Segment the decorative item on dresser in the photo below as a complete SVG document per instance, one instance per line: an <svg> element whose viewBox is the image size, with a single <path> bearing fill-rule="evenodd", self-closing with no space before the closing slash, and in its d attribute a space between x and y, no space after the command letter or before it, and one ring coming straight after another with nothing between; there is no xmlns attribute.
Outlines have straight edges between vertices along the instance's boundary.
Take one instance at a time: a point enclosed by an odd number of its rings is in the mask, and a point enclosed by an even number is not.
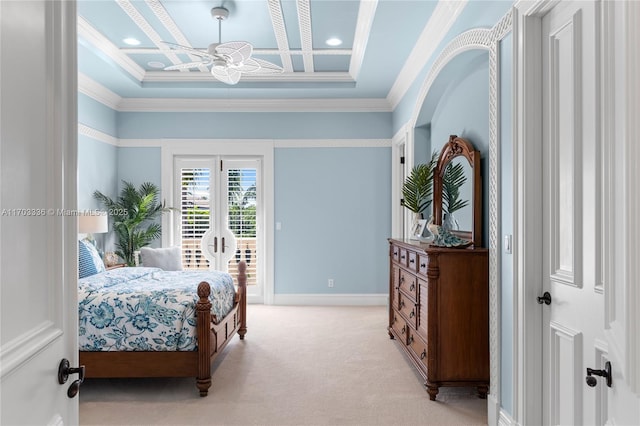
<svg viewBox="0 0 640 426"><path fill-rule="evenodd" d="M471 166L468 171L471 182L470 222L464 229L471 230L449 231L456 236L470 242L468 247L439 247L432 244L401 239L390 239L389 325L388 330L391 339L395 339L424 379L431 400L435 400L441 386L476 386L481 398L486 398L489 388L489 300L488 277L488 250L481 247L481 194L480 153L467 141L454 135L442 149L434 174L434 225L442 226L442 177L448 165L459 157L465 157Z"/></svg>

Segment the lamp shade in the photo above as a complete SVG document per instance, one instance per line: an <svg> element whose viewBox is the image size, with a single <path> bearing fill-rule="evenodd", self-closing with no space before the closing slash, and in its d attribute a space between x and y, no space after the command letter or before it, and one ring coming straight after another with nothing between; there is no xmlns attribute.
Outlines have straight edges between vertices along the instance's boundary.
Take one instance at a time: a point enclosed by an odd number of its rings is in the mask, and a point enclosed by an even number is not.
<svg viewBox="0 0 640 426"><path fill-rule="evenodd" d="M91 212L86 212L78 216L78 232L82 234L88 234L103 233L108 232L108 216L106 212L98 211L89 211Z"/></svg>

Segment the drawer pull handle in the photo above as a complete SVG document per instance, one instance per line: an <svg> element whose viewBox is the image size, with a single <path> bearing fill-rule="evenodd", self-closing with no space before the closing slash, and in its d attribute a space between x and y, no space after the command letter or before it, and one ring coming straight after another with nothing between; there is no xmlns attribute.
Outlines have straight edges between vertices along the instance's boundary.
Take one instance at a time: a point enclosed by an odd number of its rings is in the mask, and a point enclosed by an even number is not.
<svg viewBox="0 0 640 426"><path fill-rule="evenodd" d="M410 291L414 291L415 289L415 283L412 283L410 287Z"/></svg>
<svg viewBox="0 0 640 426"><path fill-rule="evenodd" d="M404 300L402 300L400 306L401 304L401 308L404 308L405 304Z"/></svg>
<svg viewBox="0 0 640 426"><path fill-rule="evenodd" d="M402 259L404 260L406 257L405 255L402 255L401 258Z"/></svg>
<svg viewBox="0 0 640 426"><path fill-rule="evenodd" d="M403 334L404 334L406 330L405 326L404 325L401 331Z"/></svg>
<svg viewBox="0 0 640 426"><path fill-rule="evenodd" d="M409 262L411 263L415 263L415 259L412 258L412 260L411 258Z"/></svg>
<svg viewBox="0 0 640 426"><path fill-rule="evenodd" d="M413 318L415 316L415 312L413 311L412 310L409 316L411 318Z"/></svg>
<svg viewBox="0 0 640 426"><path fill-rule="evenodd" d="M423 360L426 356L426 350L423 350L423 351L420 356L420 359Z"/></svg>
<svg viewBox="0 0 640 426"><path fill-rule="evenodd" d="M395 256L399 255L398 254L397 250L396 252L395 250L393 254L395 255L393 256Z"/></svg>
<svg viewBox="0 0 640 426"><path fill-rule="evenodd" d="M409 344L412 344L414 340L414 336L412 335L411 335L409 340Z"/></svg>
<svg viewBox="0 0 640 426"><path fill-rule="evenodd" d="M421 263L420 266L421 270L422 269L426 268L426 264L425 263Z"/></svg>

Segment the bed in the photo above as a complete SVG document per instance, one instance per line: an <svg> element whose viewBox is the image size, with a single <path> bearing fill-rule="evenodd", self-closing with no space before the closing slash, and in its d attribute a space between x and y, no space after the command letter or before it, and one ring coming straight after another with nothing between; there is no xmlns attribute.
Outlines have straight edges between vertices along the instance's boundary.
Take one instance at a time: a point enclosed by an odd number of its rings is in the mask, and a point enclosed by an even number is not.
<svg viewBox="0 0 640 426"><path fill-rule="evenodd" d="M246 263L239 262L236 291L231 275L215 271L164 271L158 268L119 268L102 271L79 279L79 336L80 364L85 366L85 378L195 377L200 396L207 396L211 383L211 364L237 332L241 340L246 335Z"/></svg>

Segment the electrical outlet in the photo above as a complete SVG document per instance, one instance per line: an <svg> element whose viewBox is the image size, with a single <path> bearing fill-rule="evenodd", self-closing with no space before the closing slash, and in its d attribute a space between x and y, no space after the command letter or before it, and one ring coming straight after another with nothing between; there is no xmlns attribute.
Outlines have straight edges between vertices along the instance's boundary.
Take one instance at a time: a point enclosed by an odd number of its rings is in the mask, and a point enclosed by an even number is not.
<svg viewBox="0 0 640 426"><path fill-rule="evenodd" d="M328 286L329 288L333 288L334 286L334 280L332 279L328 279Z"/></svg>

